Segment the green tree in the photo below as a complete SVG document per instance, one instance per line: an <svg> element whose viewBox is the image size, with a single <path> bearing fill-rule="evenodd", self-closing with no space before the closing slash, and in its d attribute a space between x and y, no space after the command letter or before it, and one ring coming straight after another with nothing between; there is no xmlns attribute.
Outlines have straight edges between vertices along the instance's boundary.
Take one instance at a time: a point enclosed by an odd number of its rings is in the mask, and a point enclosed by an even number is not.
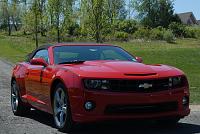
<svg viewBox="0 0 200 134"><path fill-rule="evenodd" d="M162 26L167 28L172 22L179 22L179 20L178 16L174 14L174 9L172 1L168 0L160 0L158 4L159 4L158 13L158 19L157 26Z"/></svg>
<svg viewBox="0 0 200 134"><path fill-rule="evenodd" d="M63 22L62 31L69 34L71 36L73 36L75 34L75 30L80 27L79 26L77 23L77 21L79 17L78 11L79 13L79 8L76 4L76 2L79 2L76 0L65 0L64 3L64 9L63 7L64 11L63 9L64 17L62 18L64 18Z"/></svg>
<svg viewBox="0 0 200 134"><path fill-rule="evenodd" d="M45 36L45 34L47 27L47 18L48 18L46 14L46 0L36 0L32 1L28 0L23 0L20 5L22 10L21 15L21 20L23 25L22 27L24 34L28 34L26 33L28 32L32 34L34 33L34 37L36 45L37 48L38 46L38 33L41 33L41 36Z"/></svg>
<svg viewBox="0 0 200 134"><path fill-rule="evenodd" d="M11 1L10 6L10 22L12 25L13 27L14 25L15 30L18 31L18 24L20 21L20 14L19 5L20 1L18 0L11 0L10 3Z"/></svg>
<svg viewBox="0 0 200 134"><path fill-rule="evenodd" d="M116 33L115 32L115 30L114 26L117 22L119 20L123 20L127 17L127 13L125 7L125 1L123 0L107 0L107 8L106 6L107 12L108 22L110 27L109 27L110 29L112 34Z"/></svg>
<svg viewBox="0 0 200 134"><path fill-rule="evenodd" d="M103 35L105 34L104 31L108 25L108 19L106 7L106 0L82 0L82 8L83 14L82 19L84 16L88 16L82 22L82 26L84 26L84 30L85 29L89 30L89 34L90 32L94 37L97 43L104 41L103 40Z"/></svg>
<svg viewBox="0 0 200 134"><path fill-rule="evenodd" d="M61 40L60 29L63 22L63 20L64 12L63 14L64 8L63 10L64 6L64 0L48 0L48 8L50 8L49 10L51 14L50 15L50 21L52 25L53 29L55 26L55 28L57 32L57 42L60 42Z"/></svg>
<svg viewBox="0 0 200 134"><path fill-rule="evenodd" d="M27 0L23 0L22 2L21 0L22 5L22 7L21 5L22 10L21 14L20 19L22 23L22 27L24 35L28 34L27 33L28 25L27 21L28 22L27 18L29 18L25 15L27 15Z"/></svg>
<svg viewBox="0 0 200 134"><path fill-rule="evenodd" d="M39 0L34 0L32 7L32 10L34 14L34 29L35 37L36 45L36 49L38 46L38 32L39 18Z"/></svg>
<svg viewBox="0 0 200 134"><path fill-rule="evenodd" d="M140 15L138 15L141 20L141 21L145 26L154 27L162 26L164 27L168 27L170 23L178 21L178 19L176 15L174 13L173 1L169 0L133 0L133 4L135 9L136 9L139 14Z"/></svg>
<svg viewBox="0 0 200 134"><path fill-rule="evenodd" d="M141 18L141 22L145 25L152 27L155 27L155 23L157 19L157 12L158 4L158 0L133 0L133 5L137 12L138 12L138 16L140 20Z"/></svg>
<svg viewBox="0 0 200 134"><path fill-rule="evenodd" d="M46 27L44 27L48 24L46 24L47 20L46 22L47 18L46 13L46 1L48 0L39 0L39 4L38 2L39 6L38 5L39 10L39 27L41 35L41 36L45 36L46 35L45 31L46 33Z"/></svg>
<svg viewBox="0 0 200 134"><path fill-rule="evenodd" d="M8 30L8 34L10 37L11 33L11 25L10 20L11 22L10 18L11 20L10 13L11 15L9 2L10 1L6 0L4 1L3 1L0 3L1 5L0 4L1 8L1 15L0 20L1 18L1 24L2 22L1 26L3 29Z"/></svg>

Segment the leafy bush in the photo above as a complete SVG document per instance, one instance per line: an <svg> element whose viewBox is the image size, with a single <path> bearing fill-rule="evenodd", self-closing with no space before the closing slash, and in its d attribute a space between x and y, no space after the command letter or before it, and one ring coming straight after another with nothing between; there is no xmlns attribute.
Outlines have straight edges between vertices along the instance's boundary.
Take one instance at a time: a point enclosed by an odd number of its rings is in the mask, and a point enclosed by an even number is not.
<svg viewBox="0 0 200 134"><path fill-rule="evenodd" d="M185 32L185 37L188 38L196 38L196 32L194 28L190 27L186 27Z"/></svg>
<svg viewBox="0 0 200 134"><path fill-rule="evenodd" d="M75 38L71 37L64 37L63 40L65 42L74 42L75 40Z"/></svg>
<svg viewBox="0 0 200 134"><path fill-rule="evenodd" d="M155 28L150 31L150 39L155 40L163 40L164 33L166 30L162 27L158 26L160 27Z"/></svg>
<svg viewBox="0 0 200 134"><path fill-rule="evenodd" d="M137 22L134 20L122 20L124 21L121 20L117 22L114 27L115 27L116 31L130 33L128 34L133 34L137 29Z"/></svg>
<svg viewBox="0 0 200 134"><path fill-rule="evenodd" d="M173 33L176 37L186 37L186 26L182 24L174 22L170 24L169 27L169 28Z"/></svg>
<svg viewBox="0 0 200 134"><path fill-rule="evenodd" d="M52 28L52 29L48 31L48 35L52 36L56 36L57 35L57 31L56 28Z"/></svg>
<svg viewBox="0 0 200 134"><path fill-rule="evenodd" d="M149 39L150 31L151 30L145 27L139 27L137 31L134 33L134 37L136 38L143 39Z"/></svg>
<svg viewBox="0 0 200 134"><path fill-rule="evenodd" d="M80 27L80 28L75 30L75 32L78 36L79 34L79 37L83 38L82 37L86 38L90 36L89 32L90 34L91 32L88 28L84 27Z"/></svg>
<svg viewBox="0 0 200 134"><path fill-rule="evenodd" d="M193 26L191 27L186 27L185 25L178 23L172 23L169 25L169 29L172 30L173 34L177 37L193 38L199 38L200 36L200 28L198 27Z"/></svg>
<svg viewBox="0 0 200 134"><path fill-rule="evenodd" d="M128 37L129 37L128 33L124 32L116 32L114 36L116 39L116 40L123 41L128 41Z"/></svg>
<svg viewBox="0 0 200 134"><path fill-rule="evenodd" d="M173 32L170 30L165 30L163 36L163 40L167 41L169 43L175 42L173 41L175 40Z"/></svg>
<svg viewBox="0 0 200 134"><path fill-rule="evenodd" d="M81 27L74 29L73 33L74 34L72 35L77 37L82 35L81 31Z"/></svg>
<svg viewBox="0 0 200 134"><path fill-rule="evenodd" d="M154 40L164 40L170 43L172 43L174 40L174 35L172 31L170 30L168 30L160 26L158 27L153 29L149 29L144 27L139 28L138 31L135 32L134 36L137 38L149 39Z"/></svg>
<svg viewBox="0 0 200 134"><path fill-rule="evenodd" d="M189 38L200 38L200 27L196 26L197 27L193 26L191 27L186 27L186 37Z"/></svg>
<svg viewBox="0 0 200 134"><path fill-rule="evenodd" d="M76 32L80 29L78 24L74 23L70 25L67 30L68 30L68 34L72 36L77 36L78 32Z"/></svg>
<svg viewBox="0 0 200 134"><path fill-rule="evenodd" d="M195 29L196 37L196 38L200 38L200 27L198 27Z"/></svg>

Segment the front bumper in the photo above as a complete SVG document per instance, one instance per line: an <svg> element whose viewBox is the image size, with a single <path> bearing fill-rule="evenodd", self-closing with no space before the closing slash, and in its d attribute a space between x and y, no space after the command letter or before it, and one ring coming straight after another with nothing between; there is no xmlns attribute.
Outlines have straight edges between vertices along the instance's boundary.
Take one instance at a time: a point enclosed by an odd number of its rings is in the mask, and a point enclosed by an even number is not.
<svg viewBox="0 0 200 134"><path fill-rule="evenodd" d="M183 106L182 101L184 96L188 97L189 99L189 94L188 89L184 88L178 88L180 89L176 89L169 91L165 91L154 93L122 93L99 91L92 91L84 90L84 97L71 96L70 98L72 114L72 117L75 122L83 123L86 122L95 122L109 120L118 120L149 119L153 119L171 117L177 117L182 118L185 116L189 115L190 112L189 105L185 106ZM140 112L134 113L136 112L130 113L112 113L108 114L105 112L107 107L111 105L125 106L130 105L136 105L138 106L158 104L160 105L168 103L172 103L170 102L174 102L178 105L176 105L177 109L172 109L165 111L147 112L143 111L141 114ZM84 105L86 101L91 101L95 103L95 107L93 110L89 111L85 110Z"/></svg>

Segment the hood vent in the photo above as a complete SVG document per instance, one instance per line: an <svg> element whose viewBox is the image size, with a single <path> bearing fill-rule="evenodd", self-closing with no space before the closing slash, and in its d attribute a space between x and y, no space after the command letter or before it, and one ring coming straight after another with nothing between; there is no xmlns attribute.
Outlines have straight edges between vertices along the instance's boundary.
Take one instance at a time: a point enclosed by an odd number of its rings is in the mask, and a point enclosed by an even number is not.
<svg viewBox="0 0 200 134"><path fill-rule="evenodd" d="M147 74L125 74L123 75L130 76L148 76L157 75L157 73L149 73Z"/></svg>

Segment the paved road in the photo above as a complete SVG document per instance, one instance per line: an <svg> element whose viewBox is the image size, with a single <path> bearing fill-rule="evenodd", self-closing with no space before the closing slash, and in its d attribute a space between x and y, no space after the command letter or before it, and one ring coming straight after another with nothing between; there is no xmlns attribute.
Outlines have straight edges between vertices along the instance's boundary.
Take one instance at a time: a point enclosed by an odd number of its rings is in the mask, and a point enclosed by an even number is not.
<svg viewBox="0 0 200 134"><path fill-rule="evenodd" d="M57 134L61 133L54 128L53 121L51 115L41 112L37 110L32 110L30 114L25 117L18 117L13 115L11 111L10 102L10 79L11 65L0 60L0 134L41 134L45 133L52 134ZM196 106L192 111L190 116L184 119L175 127L171 128L163 127L159 126L154 123L150 122L141 122L137 123L133 122L126 123L122 122L102 123L96 124L90 124L82 126L78 126L76 130L72 133L77 134L95 134L93 133L100 134L106 133L113 134L129 134L136 133L163 134L178 134L176 133L189 134L200 133L200 111Z"/></svg>

